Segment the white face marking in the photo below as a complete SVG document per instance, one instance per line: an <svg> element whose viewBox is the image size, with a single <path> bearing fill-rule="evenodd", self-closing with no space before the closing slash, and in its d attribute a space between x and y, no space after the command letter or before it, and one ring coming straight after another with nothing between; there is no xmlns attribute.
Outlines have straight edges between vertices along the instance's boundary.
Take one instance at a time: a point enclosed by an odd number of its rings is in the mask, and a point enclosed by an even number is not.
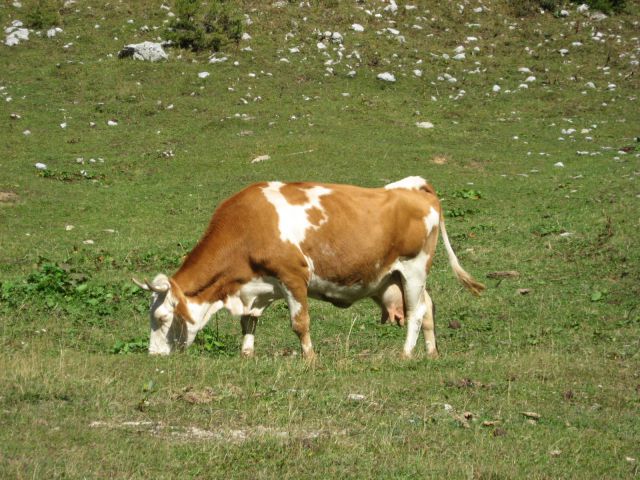
<svg viewBox="0 0 640 480"><path fill-rule="evenodd" d="M150 315L151 319L151 329L149 349L149 353L165 355L169 354L177 347L187 347L191 345L197 333L205 326L212 315L224 306L221 300L213 303L202 303L188 302L187 306L193 323L176 317L174 310L177 302L170 289L165 293L154 293Z"/></svg>
<svg viewBox="0 0 640 480"><path fill-rule="evenodd" d="M434 228L438 226L439 222L439 215L437 211L432 207L431 207L428 215L424 219L425 224L427 231L428 236Z"/></svg>
<svg viewBox="0 0 640 480"><path fill-rule="evenodd" d="M326 213L320 202L320 198L331 193L331 190L322 186L316 186L303 190L307 196L308 202L301 205L293 205L288 202L280 190L284 184L281 182L269 182L268 186L263 188L263 192L268 201L275 207L279 221L278 225L280 233L280 237L282 241L287 241L299 247L306 237L306 233L309 228L317 228L328 220ZM307 211L314 208L319 209L322 213L323 218L318 225L312 225L309 220Z"/></svg>
<svg viewBox="0 0 640 480"><path fill-rule="evenodd" d="M393 189L401 189L418 190L428 184L424 178L417 176L410 176L398 181L388 184L384 188L388 190Z"/></svg>

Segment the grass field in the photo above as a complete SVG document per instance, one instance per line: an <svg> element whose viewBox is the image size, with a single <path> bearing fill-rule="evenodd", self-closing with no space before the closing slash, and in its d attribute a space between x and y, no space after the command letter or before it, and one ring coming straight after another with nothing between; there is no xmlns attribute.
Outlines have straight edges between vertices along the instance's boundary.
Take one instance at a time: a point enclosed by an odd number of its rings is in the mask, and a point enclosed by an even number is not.
<svg viewBox="0 0 640 480"><path fill-rule="evenodd" d="M89 0L65 5L54 18L63 31L48 39L47 25L31 31L29 41L0 48L0 478L635 478L640 477L640 147L639 2L628 1L626 11L598 21L568 5L569 17L514 8L515 2L400 2L395 14L379 1L239 2L247 39L221 47L227 62L209 64L209 54L168 48L169 60L156 63L117 58L123 45L161 37L170 11L159 1L101 3ZM240 322L219 313L189 351L164 358L148 357L148 298L129 279L174 272L203 231L220 201L252 182L264 180L308 180L380 186L410 175L428 177L442 198L450 237L463 266L489 288L479 299L471 296L454 281L441 248L427 285L437 306L438 360L429 361L419 347L415 360L400 360L404 330L379 324L379 311L371 301L343 310L316 301L311 305L312 335L319 359L312 367L300 359L284 302L275 303L258 322L255 359L240 359ZM0 26L27 20L35 2L23 1L20 9L8 1L0 5ZM487 273L517 270L518 277L493 280ZM341 32L342 44L321 38L324 31ZM394 84L376 78L383 71L396 75ZM417 122L432 122L433 129L417 128Z"/></svg>

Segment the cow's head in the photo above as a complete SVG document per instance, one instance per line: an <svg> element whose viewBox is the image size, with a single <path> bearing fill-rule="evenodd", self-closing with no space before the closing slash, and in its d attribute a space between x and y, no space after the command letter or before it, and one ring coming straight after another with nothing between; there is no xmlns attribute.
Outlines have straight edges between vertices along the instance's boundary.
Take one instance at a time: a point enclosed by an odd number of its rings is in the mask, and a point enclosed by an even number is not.
<svg viewBox="0 0 640 480"><path fill-rule="evenodd" d="M149 354L167 355L177 349L187 348L193 341L198 330L190 315L186 299L181 289L174 281L163 274L158 274L151 283L147 280L143 283L133 279L136 284L141 288L152 292L150 312L150 331Z"/></svg>

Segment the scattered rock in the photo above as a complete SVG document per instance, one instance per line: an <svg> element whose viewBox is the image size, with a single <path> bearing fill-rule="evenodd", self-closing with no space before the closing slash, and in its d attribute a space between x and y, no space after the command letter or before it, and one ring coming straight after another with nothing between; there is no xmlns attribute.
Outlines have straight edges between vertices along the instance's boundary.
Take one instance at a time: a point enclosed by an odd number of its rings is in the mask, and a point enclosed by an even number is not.
<svg viewBox="0 0 640 480"><path fill-rule="evenodd" d="M541 419L541 415L535 412L529 411L521 413L527 418L534 420L539 420Z"/></svg>
<svg viewBox="0 0 640 480"><path fill-rule="evenodd" d="M549 452L550 456L555 457L560 456L562 452L561 450L557 449L556 449Z"/></svg>
<svg viewBox="0 0 640 480"><path fill-rule="evenodd" d="M347 397L348 400L353 401L362 401L366 399L366 396L361 394L350 393Z"/></svg>
<svg viewBox="0 0 640 480"><path fill-rule="evenodd" d="M364 27L361 24L355 23L351 25L351 29L357 32L362 32L364 31Z"/></svg>
<svg viewBox="0 0 640 480"><path fill-rule="evenodd" d="M17 45L22 41L27 41L29 38L29 29L23 28L23 23L19 20L14 20L11 25L11 26L5 29L6 37L5 41L5 45L9 46L13 46Z"/></svg>
<svg viewBox="0 0 640 480"><path fill-rule="evenodd" d="M434 128L434 127L433 123L426 121L422 122L417 122L416 125L418 128L425 129L429 129Z"/></svg>
<svg viewBox="0 0 640 480"><path fill-rule="evenodd" d="M210 74L209 72L203 71L204 72L199 72L198 75L199 78L204 79L211 75Z"/></svg>
<svg viewBox="0 0 640 480"><path fill-rule="evenodd" d="M168 56L161 45L163 44L147 41L137 44L130 44L125 46L118 54L119 58L133 57L135 60L139 60L155 62L162 60L167 60Z"/></svg>
<svg viewBox="0 0 640 480"><path fill-rule="evenodd" d="M271 157L268 155L261 155L251 160L251 163L257 163L262 162L268 160L270 160Z"/></svg>
<svg viewBox="0 0 640 480"><path fill-rule="evenodd" d="M394 83L396 80L395 76L391 73L387 72L384 72L377 75L377 78L384 81Z"/></svg>
<svg viewBox="0 0 640 480"><path fill-rule="evenodd" d="M517 293L521 295L528 295L532 290L528 288L521 288L517 290Z"/></svg>
<svg viewBox="0 0 640 480"><path fill-rule="evenodd" d="M36 169L41 170L45 170L47 169L47 165L39 162L34 165Z"/></svg>

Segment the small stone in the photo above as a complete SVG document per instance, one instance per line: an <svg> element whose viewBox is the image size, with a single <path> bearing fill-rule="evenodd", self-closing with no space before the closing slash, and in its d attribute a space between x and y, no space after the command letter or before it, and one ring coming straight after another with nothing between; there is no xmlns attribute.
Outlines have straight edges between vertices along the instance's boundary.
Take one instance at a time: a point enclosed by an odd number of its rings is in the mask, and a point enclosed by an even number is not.
<svg viewBox="0 0 640 480"><path fill-rule="evenodd" d="M396 79L394 75L388 72L384 72L377 75L378 80L379 79L388 82L392 82L392 83L396 81Z"/></svg>
<svg viewBox="0 0 640 480"><path fill-rule="evenodd" d="M366 396L361 394L358 394L352 393L348 395L347 399L353 401L362 401L366 399Z"/></svg>
<svg viewBox="0 0 640 480"><path fill-rule="evenodd" d="M564 166L563 162L558 162L554 164L554 167L559 168L564 168L565 164Z"/></svg>
<svg viewBox="0 0 640 480"><path fill-rule="evenodd" d="M209 72L203 71L204 72L199 72L198 75L199 78L204 79L211 75L210 74Z"/></svg>
<svg viewBox="0 0 640 480"><path fill-rule="evenodd" d="M358 32L362 32L364 31L364 27L361 24L355 23L351 25L351 29L354 31Z"/></svg>
<svg viewBox="0 0 640 480"><path fill-rule="evenodd" d="M429 129L434 128L434 127L433 123L426 121L422 122L417 122L416 125L418 128L425 129Z"/></svg>
<svg viewBox="0 0 640 480"><path fill-rule="evenodd" d="M270 160L271 157L268 155L260 155L252 160L251 163L257 163L262 162L268 160Z"/></svg>

